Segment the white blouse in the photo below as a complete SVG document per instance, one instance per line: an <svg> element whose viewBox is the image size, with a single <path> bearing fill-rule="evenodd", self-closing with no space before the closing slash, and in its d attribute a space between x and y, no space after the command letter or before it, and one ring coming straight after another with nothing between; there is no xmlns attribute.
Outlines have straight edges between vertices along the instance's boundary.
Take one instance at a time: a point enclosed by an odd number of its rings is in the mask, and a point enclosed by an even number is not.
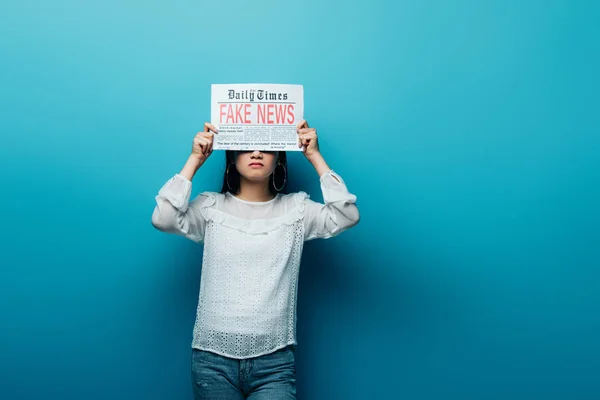
<svg viewBox="0 0 600 400"><path fill-rule="evenodd" d="M296 306L299 269L304 241L319 238L330 238L358 223L359 215L355 195L349 193L342 178L331 170L319 178L325 204L312 201L305 192L281 194L266 202L251 202L242 200L229 193L203 192L190 202L192 183L178 173L167 181L156 196L156 205L152 217L152 224L161 231L177 234L204 245L198 306L193 333L192 347L239 359L254 357L272 352L291 344L296 344Z"/></svg>

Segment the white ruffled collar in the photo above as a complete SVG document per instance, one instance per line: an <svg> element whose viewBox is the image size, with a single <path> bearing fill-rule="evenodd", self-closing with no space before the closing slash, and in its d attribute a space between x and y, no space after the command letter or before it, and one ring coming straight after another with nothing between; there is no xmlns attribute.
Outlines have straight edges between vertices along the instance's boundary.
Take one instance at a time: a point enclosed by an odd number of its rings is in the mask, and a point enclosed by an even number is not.
<svg viewBox="0 0 600 400"><path fill-rule="evenodd" d="M269 204L274 202L280 198L281 194L279 193L273 198L271 200L260 202L243 200L235 196L229 192L226 192L225 195L228 198L234 199L234 201L237 201L245 204L256 205L264 205Z"/></svg>
<svg viewBox="0 0 600 400"><path fill-rule="evenodd" d="M232 215L216 208L216 196L221 195L220 193L207 192L203 194L209 198L201 205L200 211L205 219L239 231L251 234L264 234L278 229L284 226L289 226L302 219L304 215L304 210L305 200L309 197L307 193L303 192L299 192L288 195L282 195L278 194L275 198L268 201L271 202L286 196L293 196L294 206L291 210L284 214L273 218L248 220ZM234 197L230 195L238 201L245 201ZM265 204L264 202L259 204Z"/></svg>

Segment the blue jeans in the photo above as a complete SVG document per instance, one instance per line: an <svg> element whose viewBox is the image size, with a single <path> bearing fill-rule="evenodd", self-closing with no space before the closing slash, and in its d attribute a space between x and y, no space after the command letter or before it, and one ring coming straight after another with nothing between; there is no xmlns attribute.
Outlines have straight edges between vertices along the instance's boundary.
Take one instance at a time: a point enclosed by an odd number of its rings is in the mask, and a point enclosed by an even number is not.
<svg viewBox="0 0 600 400"><path fill-rule="evenodd" d="M272 353L248 359L236 359L225 357L211 352L196 349L192 349L192 379L194 398L198 400L239 400L243 399L256 400L279 400L296 399L296 383L295 350L291 345Z"/></svg>

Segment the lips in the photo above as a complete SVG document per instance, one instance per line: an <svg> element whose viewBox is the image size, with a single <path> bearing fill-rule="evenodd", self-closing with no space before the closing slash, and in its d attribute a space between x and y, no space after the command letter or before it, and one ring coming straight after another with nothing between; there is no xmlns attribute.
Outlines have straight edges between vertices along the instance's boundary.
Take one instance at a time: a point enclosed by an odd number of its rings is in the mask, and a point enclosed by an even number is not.
<svg viewBox="0 0 600 400"><path fill-rule="evenodd" d="M263 164L262 163L254 162L255 163L250 163L249 166L261 166L262 168Z"/></svg>

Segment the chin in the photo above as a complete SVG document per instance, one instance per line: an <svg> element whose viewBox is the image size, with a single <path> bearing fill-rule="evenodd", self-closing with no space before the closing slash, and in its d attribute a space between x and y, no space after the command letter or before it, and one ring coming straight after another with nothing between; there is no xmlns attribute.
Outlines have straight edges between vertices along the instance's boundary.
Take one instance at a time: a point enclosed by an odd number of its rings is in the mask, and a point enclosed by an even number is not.
<svg viewBox="0 0 600 400"><path fill-rule="evenodd" d="M257 182L263 181L269 178L270 175L268 173L267 175L265 171L245 171L242 175L248 180L250 181Z"/></svg>

